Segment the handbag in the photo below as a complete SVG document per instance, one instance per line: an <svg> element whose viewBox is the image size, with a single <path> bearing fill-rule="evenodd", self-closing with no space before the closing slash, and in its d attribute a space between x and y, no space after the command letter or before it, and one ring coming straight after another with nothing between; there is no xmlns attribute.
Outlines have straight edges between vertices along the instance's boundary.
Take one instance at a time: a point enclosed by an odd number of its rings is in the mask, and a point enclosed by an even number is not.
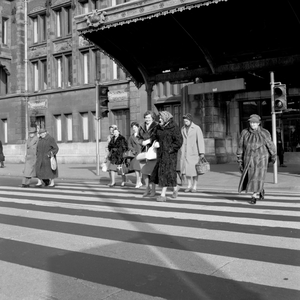
<svg viewBox="0 0 300 300"><path fill-rule="evenodd" d="M156 141L154 141L152 145L148 150L146 153L146 159L149 160L153 160L157 159L157 151L155 147L154 146L154 145Z"/></svg>
<svg viewBox="0 0 300 300"><path fill-rule="evenodd" d="M124 158L134 158L135 156L132 151L133 150L128 150L124 152L123 157Z"/></svg>
<svg viewBox="0 0 300 300"><path fill-rule="evenodd" d="M129 173L129 166L125 161L125 159L120 166L119 164L117 167L117 174L120 175L124 175Z"/></svg>
<svg viewBox="0 0 300 300"><path fill-rule="evenodd" d="M50 162L51 168L54 172L57 168L57 163L55 158L52 152L51 151Z"/></svg>
<svg viewBox="0 0 300 300"><path fill-rule="evenodd" d="M146 156L147 152L143 152L139 153L136 157L136 160L141 161L146 160Z"/></svg>
<svg viewBox="0 0 300 300"><path fill-rule="evenodd" d="M107 162L103 162L101 165L101 169L103 172L107 172L108 168L107 164L105 163Z"/></svg>
<svg viewBox="0 0 300 300"><path fill-rule="evenodd" d="M199 158L199 161L195 166L197 174L198 175L202 175L210 171L210 166L209 162L205 159L205 157L201 158Z"/></svg>

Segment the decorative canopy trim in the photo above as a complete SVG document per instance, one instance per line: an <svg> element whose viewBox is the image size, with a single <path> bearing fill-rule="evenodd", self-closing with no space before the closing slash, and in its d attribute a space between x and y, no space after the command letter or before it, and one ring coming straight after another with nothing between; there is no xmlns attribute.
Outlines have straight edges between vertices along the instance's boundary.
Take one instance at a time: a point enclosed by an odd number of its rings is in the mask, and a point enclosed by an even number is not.
<svg viewBox="0 0 300 300"><path fill-rule="evenodd" d="M139 88L143 85L141 83L137 82L134 78L129 72L118 60L113 57L108 53L96 45L96 48L102 53L106 56L108 57L118 65L123 71L126 75L126 77L130 78L130 80L134 83L137 88ZM81 34L79 35L90 44L95 46L95 44L88 39L85 35Z"/></svg>
<svg viewBox="0 0 300 300"><path fill-rule="evenodd" d="M220 2L226 2L229 0L217 0L201 1L201 2L193 0L169 0L165 1L145 1L140 1L126 2L127 6L124 5L119 7L111 7L100 10L96 10L86 15L74 17L80 21L83 16L87 26L80 25L78 30L82 32L83 34L115 27L140 21L148 20L153 18L184 11L211 5L212 4L216 4ZM90 20L99 20L99 22L91 22Z"/></svg>

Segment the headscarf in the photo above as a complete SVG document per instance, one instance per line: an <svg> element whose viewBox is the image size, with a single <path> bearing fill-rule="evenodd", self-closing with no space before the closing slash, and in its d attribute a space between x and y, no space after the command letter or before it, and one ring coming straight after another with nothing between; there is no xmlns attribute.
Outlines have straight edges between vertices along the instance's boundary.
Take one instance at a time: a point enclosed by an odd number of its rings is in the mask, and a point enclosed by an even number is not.
<svg viewBox="0 0 300 300"><path fill-rule="evenodd" d="M169 122L170 119L173 118L173 115L167 111L163 111L159 112L159 114L162 119L165 125L168 121Z"/></svg>

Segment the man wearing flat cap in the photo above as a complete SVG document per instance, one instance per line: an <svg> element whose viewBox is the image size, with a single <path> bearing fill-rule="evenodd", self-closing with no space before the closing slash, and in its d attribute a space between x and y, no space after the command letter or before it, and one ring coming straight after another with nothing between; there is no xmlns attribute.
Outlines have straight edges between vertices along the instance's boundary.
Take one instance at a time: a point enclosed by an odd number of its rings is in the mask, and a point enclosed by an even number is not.
<svg viewBox="0 0 300 300"><path fill-rule="evenodd" d="M276 149L274 144L271 139L269 131L260 127L261 119L257 114L252 114L249 118L249 127L243 130L238 143L237 156L237 160L240 165L241 177L238 189L239 193L243 191L252 193L252 197L249 204L255 204L257 200L264 200L264 183L270 157L273 164L276 160Z"/></svg>
<svg viewBox="0 0 300 300"><path fill-rule="evenodd" d="M36 177L36 153L38 141L37 132L36 128L30 128L29 131L29 136L25 144L25 149L26 153L25 158L25 163L23 172L24 176L22 180L22 188L26 188L30 186L30 181L32 177Z"/></svg>
<svg viewBox="0 0 300 300"><path fill-rule="evenodd" d="M51 165L50 159L53 154L56 160L56 155L59 149L53 137L49 135L45 129L39 129L39 139L37 147L37 152L36 171L36 175L39 180L36 186L41 188L43 184L42 181L50 180L48 187L55 187L54 179L58 177L58 169L52 170Z"/></svg>

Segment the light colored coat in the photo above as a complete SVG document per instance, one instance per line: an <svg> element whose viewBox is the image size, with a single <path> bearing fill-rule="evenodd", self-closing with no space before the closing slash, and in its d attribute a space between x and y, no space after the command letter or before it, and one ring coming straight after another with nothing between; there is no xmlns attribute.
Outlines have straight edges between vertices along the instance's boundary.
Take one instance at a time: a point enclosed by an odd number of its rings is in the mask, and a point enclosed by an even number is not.
<svg viewBox="0 0 300 300"><path fill-rule="evenodd" d="M38 140L39 139L38 136L34 136L33 138L29 138L26 142L25 146L27 151L26 153L24 169L23 173L25 177L31 178L36 176L36 155Z"/></svg>
<svg viewBox="0 0 300 300"><path fill-rule="evenodd" d="M185 126L182 127L181 132L183 139L183 144L181 150L181 155L180 168L181 174L183 174L190 177L197 176L196 169L195 167L199 160L199 155L205 153L205 147L203 135L201 128L197 125L192 122L189 129L188 133Z"/></svg>

